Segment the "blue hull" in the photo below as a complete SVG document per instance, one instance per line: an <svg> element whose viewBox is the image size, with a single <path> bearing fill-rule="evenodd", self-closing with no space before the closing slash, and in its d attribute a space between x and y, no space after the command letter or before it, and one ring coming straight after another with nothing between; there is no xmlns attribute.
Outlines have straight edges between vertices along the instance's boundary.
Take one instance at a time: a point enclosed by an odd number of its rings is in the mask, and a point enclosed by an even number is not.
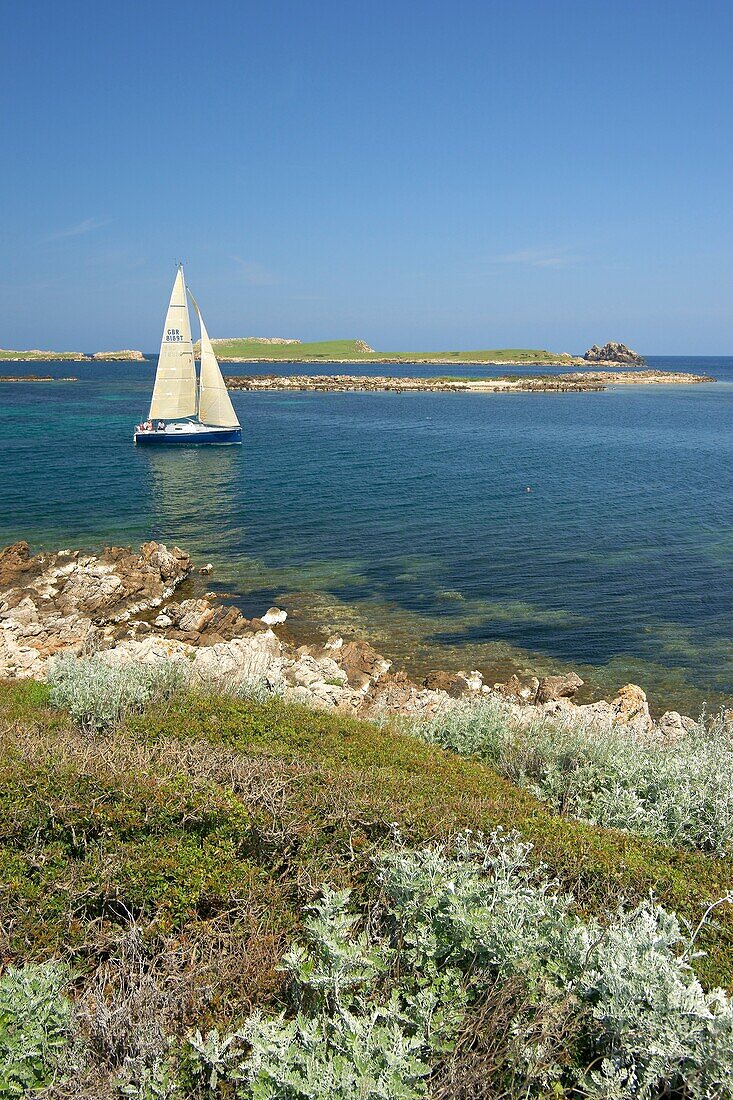
<svg viewBox="0 0 733 1100"><path fill-rule="evenodd" d="M203 431L188 431L184 430L135 432L134 438L135 444L150 446L194 446L210 444L229 445L242 443L241 427L235 429L214 429Z"/></svg>

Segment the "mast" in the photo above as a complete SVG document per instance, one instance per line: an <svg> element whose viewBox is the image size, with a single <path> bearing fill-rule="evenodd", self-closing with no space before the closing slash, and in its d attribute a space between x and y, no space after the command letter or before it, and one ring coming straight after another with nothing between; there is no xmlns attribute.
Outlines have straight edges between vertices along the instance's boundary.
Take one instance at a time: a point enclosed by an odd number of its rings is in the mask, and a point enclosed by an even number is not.
<svg viewBox="0 0 733 1100"><path fill-rule="evenodd" d="M155 381L148 418L169 420L195 415L197 410L196 377L187 298L182 264L179 264L170 299L163 332Z"/></svg>

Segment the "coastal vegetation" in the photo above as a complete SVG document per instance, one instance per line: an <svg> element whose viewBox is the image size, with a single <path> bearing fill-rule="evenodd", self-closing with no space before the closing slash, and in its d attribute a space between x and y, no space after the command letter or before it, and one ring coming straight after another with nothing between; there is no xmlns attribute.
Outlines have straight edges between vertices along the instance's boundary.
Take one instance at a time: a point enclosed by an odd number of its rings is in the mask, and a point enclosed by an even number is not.
<svg viewBox="0 0 733 1100"><path fill-rule="evenodd" d="M191 688L182 662L117 669L102 683L97 662L67 658L51 667L50 685L32 681L0 685L0 863L0 948L9 965L0 985L0 1096L44 1086L48 1097L268 1097L286 1100L567 1096L581 1097L730 1096L733 1085L731 1002L717 987L733 987L733 907L724 902L731 880L731 860L714 845L691 847L684 836L665 842L637 835L633 818L624 830L576 820L577 803L527 789L529 737L513 783L506 760L520 748L486 751L489 740L513 743L497 709L469 722L460 707L451 732L436 723L421 737L389 720L376 724L261 697L256 685Z"/></svg>

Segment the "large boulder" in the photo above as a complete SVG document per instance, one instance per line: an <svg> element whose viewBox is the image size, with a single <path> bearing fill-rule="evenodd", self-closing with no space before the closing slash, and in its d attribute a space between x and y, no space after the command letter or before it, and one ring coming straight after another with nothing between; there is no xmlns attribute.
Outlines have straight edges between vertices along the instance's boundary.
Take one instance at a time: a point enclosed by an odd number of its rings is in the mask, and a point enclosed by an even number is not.
<svg viewBox="0 0 733 1100"><path fill-rule="evenodd" d="M615 363L638 366L646 365L645 359L622 343L614 342L608 342L602 348L595 344L585 352L583 358L589 362Z"/></svg>
<svg viewBox="0 0 733 1100"><path fill-rule="evenodd" d="M678 711L668 711L661 716L656 724L656 730L666 741L673 741L677 740L696 729L698 725L691 717L681 715Z"/></svg>
<svg viewBox="0 0 733 1100"><path fill-rule="evenodd" d="M0 590L18 583L21 576L31 571L38 559L31 558L28 542L20 541L0 550Z"/></svg>
<svg viewBox="0 0 733 1100"><path fill-rule="evenodd" d="M365 713L373 717L389 714L400 715L419 720L434 718L447 707L456 705L448 694L441 690L434 690L419 686L410 680L405 672L398 672L384 677L371 688L365 700Z"/></svg>
<svg viewBox="0 0 733 1100"><path fill-rule="evenodd" d="M567 698L573 698L584 682L574 671L567 674L546 676L539 680L534 701L536 705L541 705L549 702Z"/></svg>
<svg viewBox="0 0 733 1100"><path fill-rule="evenodd" d="M392 663L384 657L366 641L356 640L345 642L338 634L329 638L324 647L324 651L346 675L349 686L358 691L364 693L390 670Z"/></svg>
<svg viewBox="0 0 733 1100"><path fill-rule="evenodd" d="M264 631L253 635L195 649L192 661L193 676L215 688L224 689L235 687L260 685L272 691L282 691L285 685L285 662L282 644L271 631Z"/></svg>
<svg viewBox="0 0 733 1100"><path fill-rule="evenodd" d="M261 620L247 620L235 606L216 604L211 597L184 600L179 603L170 601L152 623L154 629L164 632L166 636L196 646L210 646L267 629ZM132 625L138 632L143 624L137 622Z"/></svg>
<svg viewBox="0 0 733 1100"><path fill-rule="evenodd" d="M492 694L502 697L510 701L529 703L535 700L539 684L539 680L535 677L523 674L521 678L514 672L507 681L494 683L491 689Z"/></svg>
<svg viewBox="0 0 733 1100"><path fill-rule="evenodd" d="M453 699L474 695L483 690L483 676L479 671L464 672L466 671L450 672L436 670L429 673L423 681L423 685L430 690L446 692Z"/></svg>

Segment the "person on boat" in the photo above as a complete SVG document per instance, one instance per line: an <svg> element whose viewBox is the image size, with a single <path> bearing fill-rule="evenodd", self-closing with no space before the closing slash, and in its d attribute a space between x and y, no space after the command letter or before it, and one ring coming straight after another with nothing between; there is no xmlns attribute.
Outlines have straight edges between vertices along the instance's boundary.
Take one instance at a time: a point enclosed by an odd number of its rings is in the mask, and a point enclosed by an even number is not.
<svg viewBox="0 0 733 1100"><path fill-rule="evenodd" d="M159 420L157 424L157 430L160 431L164 431L166 426L165 421L161 420Z"/></svg>

